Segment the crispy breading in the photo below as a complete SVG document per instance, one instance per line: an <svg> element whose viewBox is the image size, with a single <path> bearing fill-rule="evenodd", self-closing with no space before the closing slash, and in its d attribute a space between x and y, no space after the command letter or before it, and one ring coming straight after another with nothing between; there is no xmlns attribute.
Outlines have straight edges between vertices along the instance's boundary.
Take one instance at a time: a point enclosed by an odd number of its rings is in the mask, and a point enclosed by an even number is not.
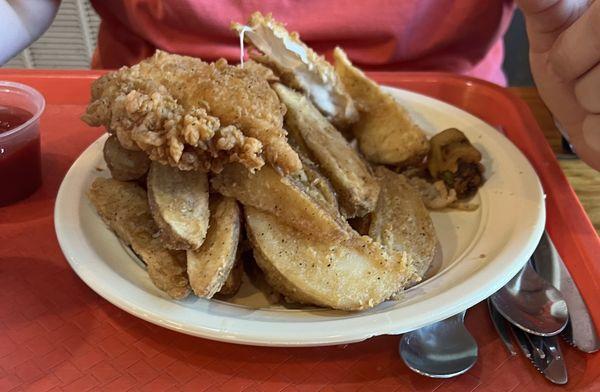
<svg viewBox="0 0 600 392"><path fill-rule="evenodd" d="M411 284L417 283L425 274L434 258L437 238L434 226L428 211L424 204L418 191L414 189L403 175L395 173L384 167L380 166L375 171L381 184L381 191L377 206L372 214L369 229L369 236L383 245L391 255L408 255L417 275Z"/></svg>
<svg viewBox="0 0 600 392"><path fill-rule="evenodd" d="M379 192L379 185L367 163L342 135L327 120L306 97L281 84L275 84L274 88L287 109L285 116L285 124L292 138L308 150L312 159L319 165L319 169L328 177L337 193L342 210L346 217L364 216L375 208Z"/></svg>
<svg viewBox="0 0 600 392"><path fill-rule="evenodd" d="M124 181L131 181L140 179L148 172L150 165L150 161L147 155L141 151L134 151L123 148L115 136L110 136L106 141L103 148L103 155L112 177L117 180Z"/></svg>
<svg viewBox="0 0 600 392"><path fill-rule="evenodd" d="M341 48L334 49L335 67L341 80L349 93L359 106L360 120L352 126L352 131L357 139L360 150L370 162L378 164L395 165L403 165L419 161L427 154L429 147L428 141L422 129L411 118L408 112L389 94L384 92L379 85L370 79L360 70L353 66Z"/></svg>
<svg viewBox="0 0 600 392"><path fill-rule="evenodd" d="M310 304L344 310L360 310L373 307L389 298L402 289L414 275L407 257L390 257L382 246L366 236L361 236L353 232L349 239L342 241L329 241L307 236L284 223L275 216L251 207L244 207L249 238L254 250L255 260L263 271L268 282L278 291L294 302Z"/></svg>
<svg viewBox="0 0 600 392"><path fill-rule="evenodd" d="M272 15L263 15L258 11L251 15L247 26L236 23L232 23L232 28L238 32L244 30L244 41L254 48L260 51L263 55L254 55L253 59L262 63L273 69L285 84L303 92L312 100L315 105L336 127L343 129L358 120L358 113L351 97L346 91L344 87L331 64L302 42L297 32L288 33L283 24L273 19Z"/></svg>
<svg viewBox="0 0 600 392"><path fill-rule="evenodd" d="M241 216L240 210L235 199L213 194L210 201L210 226L205 241L199 249L187 251L187 269L191 287L198 297L210 298L221 289L228 278L235 263L240 236Z"/></svg>
<svg viewBox="0 0 600 392"><path fill-rule="evenodd" d="M348 237L347 224L338 211L325 201L324 197L316 197L315 193L319 191L295 176L282 176L269 166L265 166L254 174L250 173L238 164L232 164L225 167L223 171L211 179L211 185L218 192L226 196L235 198L245 206L251 206L274 214L300 231L313 236L332 239L342 239Z"/></svg>
<svg viewBox="0 0 600 392"><path fill-rule="evenodd" d="M185 298L189 292L189 283L186 271L185 252L166 250L157 235L158 229L151 215L146 193L141 187L133 183L119 181L112 179L96 178L89 189L88 196L101 218L115 233L124 243L131 247L147 266L149 276L154 285L175 299Z"/></svg>
<svg viewBox="0 0 600 392"><path fill-rule="evenodd" d="M150 208L154 219L160 230L161 239L167 248L180 250L197 249L202 245L206 235L209 223L209 188L207 174L199 171L183 171L173 167L161 164L153 161L147 179L147 189Z"/></svg>
<svg viewBox="0 0 600 392"><path fill-rule="evenodd" d="M286 173L295 172L302 167L297 155L287 143L283 122L284 108L269 85L263 68L230 66L224 59L209 64L194 58L157 51L154 56L131 67L124 67L108 74L95 81L92 87L92 101L82 119L91 126L104 125L110 133L114 133L125 148L135 150L140 149L148 153L151 159L185 170L198 169L217 172L228 162L239 162L252 170L263 167L265 158L274 166Z"/></svg>

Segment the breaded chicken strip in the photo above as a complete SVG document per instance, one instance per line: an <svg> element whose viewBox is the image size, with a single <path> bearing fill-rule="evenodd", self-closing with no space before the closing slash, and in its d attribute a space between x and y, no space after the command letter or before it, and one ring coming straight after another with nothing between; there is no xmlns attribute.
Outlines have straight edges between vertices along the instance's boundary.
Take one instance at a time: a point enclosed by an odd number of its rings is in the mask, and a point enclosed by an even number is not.
<svg viewBox="0 0 600 392"><path fill-rule="evenodd" d="M131 67L125 67L101 77L92 85L92 101L82 119L91 126L104 125L109 131L117 136L123 147L133 150L140 149L148 153L151 159L185 170L199 169L205 171L219 172L226 163L239 162L253 171L263 166L265 158L271 164L285 173L295 172L302 166L298 156L287 142L283 122L285 108L269 85L263 68L252 66L242 68L229 65L224 59L210 64L194 58L157 51L154 56Z"/></svg>
<svg viewBox="0 0 600 392"><path fill-rule="evenodd" d="M141 187L134 183L118 181L113 179L97 178L92 184L88 196L101 218L116 234L121 240L131 247L147 266L148 274L154 285L175 299L185 298L189 293L189 283L187 274L185 252L167 250L156 235L158 229L152 217L148 203L146 193Z"/></svg>
<svg viewBox="0 0 600 392"><path fill-rule="evenodd" d="M232 22L232 28L239 33L244 31L244 40L252 47L261 52L252 58L262 63L275 71L284 84L305 93L313 103L333 125L342 131L350 125L358 120L358 112L353 100L346 90L332 65L301 41L297 32L288 32L283 24L273 19L271 14L264 15L259 12L254 12L249 19L247 26Z"/></svg>

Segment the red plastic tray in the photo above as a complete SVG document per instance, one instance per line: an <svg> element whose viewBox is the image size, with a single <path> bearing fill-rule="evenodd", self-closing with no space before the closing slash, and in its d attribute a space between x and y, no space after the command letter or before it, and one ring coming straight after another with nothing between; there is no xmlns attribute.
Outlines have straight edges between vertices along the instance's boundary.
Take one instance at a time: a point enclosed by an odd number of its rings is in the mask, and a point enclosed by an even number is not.
<svg viewBox="0 0 600 392"><path fill-rule="evenodd" d="M351 345L314 348L271 348L242 346L204 340L170 331L133 317L106 302L83 284L69 267L58 246L53 227L53 205L59 184L71 164L84 149L104 131L86 127L79 119L89 99L89 84L103 72L97 71L40 71L0 70L0 79L18 81L35 87L46 96L47 107L42 119L42 144L44 183L41 189L28 199L0 210L0 391L21 390L104 390L277 391L316 390L331 391L372 390L391 391L507 391L554 388L539 375L522 355L511 359L495 334L483 303L468 312L467 325L479 343L480 357L475 367L465 375L449 380L435 380L419 376L407 369L397 355L398 336L382 336ZM461 107L491 124L502 126L511 140L526 154L538 172L547 193L548 230L584 296L596 322L600 328L599 264L591 257L600 254L600 241L558 165L535 120L524 103L500 87L474 79L445 74L405 73L373 73L378 82L419 92ZM600 355L586 355L563 345L571 376L567 389L599 391L600 384L595 381L600 372Z"/></svg>

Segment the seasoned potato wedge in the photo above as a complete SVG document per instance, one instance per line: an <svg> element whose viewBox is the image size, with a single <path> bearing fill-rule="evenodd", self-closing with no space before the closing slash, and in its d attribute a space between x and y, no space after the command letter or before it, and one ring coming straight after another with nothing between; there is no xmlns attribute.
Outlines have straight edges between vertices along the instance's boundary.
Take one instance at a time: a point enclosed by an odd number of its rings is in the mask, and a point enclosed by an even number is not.
<svg viewBox="0 0 600 392"><path fill-rule="evenodd" d="M286 105L285 124L291 138L296 140L310 152L310 158L316 162L323 173L331 182L337 193L342 210L347 217L363 216L374 209L379 193L379 186L368 165L358 153L340 133L336 130L310 101L307 97L281 84L275 84L274 88L281 100Z"/></svg>
<svg viewBox="0 0 600 392"><path fill-rule="evenodd" d="M223 296L229 297L234 295L238 292L240 288L242 283L243 269L243 263L240 258L238 251L238 256L230 272L218 293L216 294Z"/></svg>
<svg viewBox="0 0 600 392"><path fill-rule="evenodd" d="M353 232L349 239L342 241L320 241L302 234L290 226L284 224L275 216L251 207L244 207L246 219L248 235L254 250L255 259L271 285L289 299L301 303L318 305L343 310L359 310L372 307L389 298L400 290L414 275L406 259L388 256L383 247L366 236L361 236Z"/></svg>
<svg viewBox="0 0 600 392"><path fill-rule="evenodd" d="M134 151L123 148L116 137L117 136L111 135L107 139L104 145L103 152L104 158L113 178L122 181L132 181L142 178L148 172L150 165L150 160L144 151Z"/></svg>
<svg viewBox="0 0 600 392"><path fill-rule="evenodd" d="M147 181L148 197L152 214L161 231L161 238L168 248L181 250L196 249L201 245L205 238L209 223L208 186L207 174L199 171L182 171L176 168L156 162L152 162Z"/></svg>
<svg viewBox="0 0 600 392"><path fill-rule="evenodd" d="M358 141L359 149L371 163L391 165L401 165L421 160L427 154L429 147L427 139L423 131L411 118L407 111L390 95L386 93L360 70L353 66L342 49L336 48L334 52L335 68L346 89L359 106L360 120L352 126L352 130Z"/></svg>
<svg viewBox="0 0 600 392"><path fill-rule="evenodd" d="M212 195L210 202L210 225L205 239L199 250L187 250L187 269L191 287L198 297L210 298L221 289L228 278L237 258L236 256L240 237L241 216L239 207L235 199L218 195Z"/></svg>
<svg viewBox="0 0 600 392"><path fill-rule="evenodd" d="M253 174L241 165L233 164L226 166L221 173L212 178L211 184L215 190L226 196L235 198L243 204L249 206L272 213L291 225L301 232L321 238L336 239L348 238L347 224L338 212L320 198L314 196L315 190L296 178L289 176L281 176L271 167L266 165L260 170Z"/></svg>
<svg viewBox="0 0 600 392"><path fill-rule="evenodd" d="M303 189L319 201L329 206L335 211L339 211L337 195L329 179L322 174L314 163L304 156L299 154L301 160L303 164L303 169L291 176L299 181L303 185Z"/></svg>
<svg viewBox="0 0 600 392"><path fill-rule="evenodd" d="M393 172L383 167L378 167L375 172L381 183L381 192L377 206L372 215L369 230L369 236L380 243L393 255L408 255L412 261L414 269L418 276L411 284L417 283L425 274L434 258L437 239L434 226L428 211L423 202L418 192L412 187L404 176Z"/></svg>
<svg viewBox="0 0 600 392"><path fill-rule="evenodd" d="M148 274L154 285L176 300L186 297L189 292L189 284L186 270L185 253L166 249L161 242L155 235L158 231L149 209L146 193L141 187L133 183L117 181L113 179L97 178L93 183L88 193L88 197L105 223L111 228L122 241L132 248L135 253L142 259L147 266Z"/></svg>

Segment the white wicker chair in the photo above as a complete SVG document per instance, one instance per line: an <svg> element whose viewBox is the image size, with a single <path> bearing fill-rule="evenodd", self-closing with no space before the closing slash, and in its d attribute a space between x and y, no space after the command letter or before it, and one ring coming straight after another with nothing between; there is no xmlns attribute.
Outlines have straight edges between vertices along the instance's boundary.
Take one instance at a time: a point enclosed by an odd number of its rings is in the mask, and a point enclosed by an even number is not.
<svg viewBox="0 0 600 392"><path fill-rule="evenodd" d="M99 18L91 6L88 0L63 0L54 21L48 31L33 44L9 61L3 67L10 68L81 69L90 67L91 58L95 47L98 32Z"/></svg>

